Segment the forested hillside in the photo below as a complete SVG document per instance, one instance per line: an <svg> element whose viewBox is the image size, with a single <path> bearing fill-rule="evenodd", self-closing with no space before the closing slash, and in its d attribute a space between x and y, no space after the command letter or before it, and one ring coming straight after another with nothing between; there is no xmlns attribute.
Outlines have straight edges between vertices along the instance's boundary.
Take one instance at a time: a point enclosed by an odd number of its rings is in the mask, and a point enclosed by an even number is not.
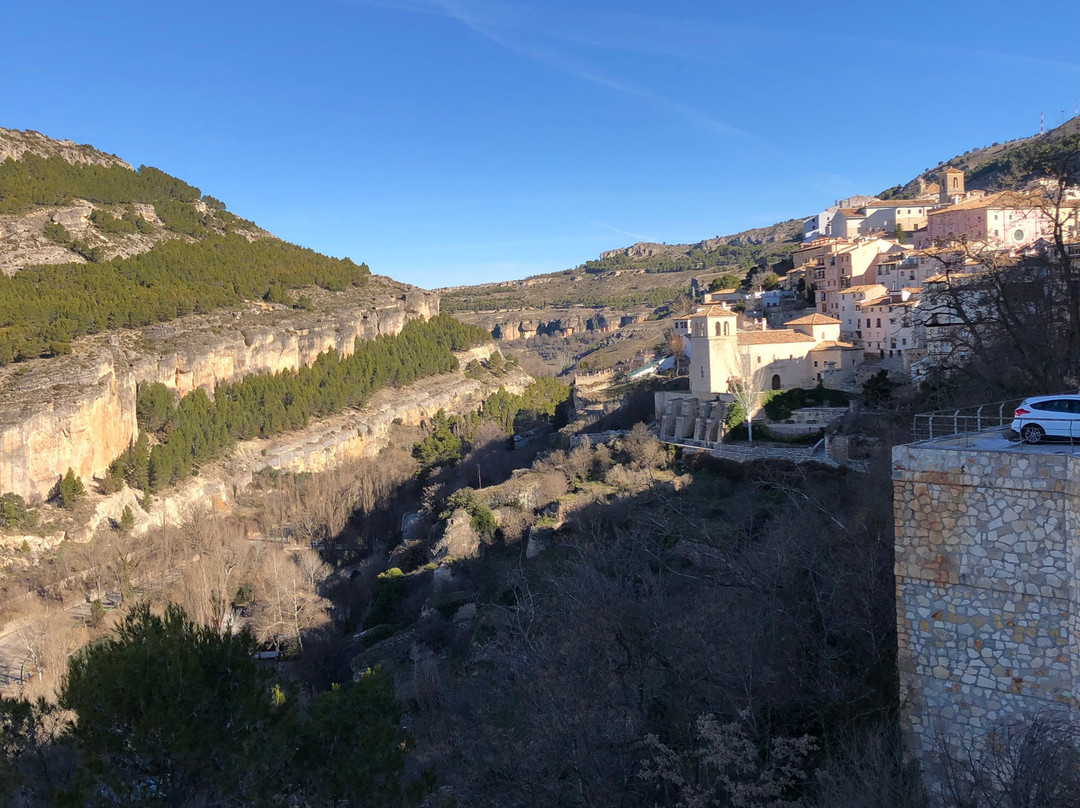
<svg viewBox="0 0 1080 808"><path fill-rule="evenodd" d="M263 298L274 303L310 304L305 296L290 290L318 286L334 292L363 284L370 274L366 265L328 257L279 240L226 210L225 204L180 179L147 165L134 170L122 161L87 147L50 139L35 133L0 130L0 215L0 231L8 235L0 249L8 275L0 271L0 364L67 353L73 338L115 329L137 327ZM42 263L21 263L26 256Z"/></svg>
<svg viewBox="0 0 1080 808"><path fill-rule="evenodd" d="M335 259L274 239L250 241L239 235L213 236L195 244L177 240L166 242L141 255L89 265L73 264L28 268L10 277L0 275L0 364L65 352L72 338L117 328L136 327L240 303L246 299L264 298L272 302L287 302L290 297L287 290L313 285L334 291L363 284L370 273L366 265Z"/></svg>

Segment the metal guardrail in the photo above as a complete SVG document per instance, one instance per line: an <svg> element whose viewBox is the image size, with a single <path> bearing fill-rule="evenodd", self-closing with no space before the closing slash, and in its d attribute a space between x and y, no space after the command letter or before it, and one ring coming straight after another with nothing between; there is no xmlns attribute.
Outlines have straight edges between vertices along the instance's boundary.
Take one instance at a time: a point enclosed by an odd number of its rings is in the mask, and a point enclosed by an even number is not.
<svg viewBox="0 0 1080 808"><path fill-rule="evenodd" d="M1001 428L1009 426L1014 418L1015 410L1023 399L1019 398L962 408L936 411L914 415L912 433L915 440L931 440Z"/></svg>

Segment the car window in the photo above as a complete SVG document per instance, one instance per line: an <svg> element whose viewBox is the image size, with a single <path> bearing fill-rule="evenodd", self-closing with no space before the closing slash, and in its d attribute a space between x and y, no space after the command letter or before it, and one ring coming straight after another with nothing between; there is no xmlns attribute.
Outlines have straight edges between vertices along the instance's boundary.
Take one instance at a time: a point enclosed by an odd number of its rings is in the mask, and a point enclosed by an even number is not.
<svg viewBox="0 0 1080 808"><path fill-rule="evenodd" d="M1063 413L1080 413L1080 401L1074 401L1066 399L1054 399L1037 403L1032 405L1033 409L1052 412Z"/></svg>

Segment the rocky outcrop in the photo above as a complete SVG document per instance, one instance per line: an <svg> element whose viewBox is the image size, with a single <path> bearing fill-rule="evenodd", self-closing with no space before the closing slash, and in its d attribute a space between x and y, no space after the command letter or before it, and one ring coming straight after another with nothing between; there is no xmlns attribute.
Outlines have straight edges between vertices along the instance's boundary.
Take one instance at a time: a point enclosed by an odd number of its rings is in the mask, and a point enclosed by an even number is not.
<svg viewBox="0 0 1080 808"><path fill-rule="evenodd" d="M586 307L575 307L571 309L546 309L488 312L456 312L455 316L463 321L489 330L495 340L508 341L546 336L563 337L584 333L606 334L614 332L623 317L622 313L604 309L594 309Z"/></svg>
<svg viewBox="0 0 1080 808"><path fill-rule="evenodd" d="M79 199L68 205L36 208L18 216L0 216L0 272L11 275L27 266L67 263L87 263L85 258L65 244L61 244L45 234L45 227L50 224L61 224L72 237L99 251L102 260L131 257L148 251L161 242L177 238L186 238L164 228L153 205L140 203L133 205L136 214L156 227L150 233L103 233L92 223L90 216L95 209L103 209L116 216L124 214L120 206L102 206ZM260 233L264 238L270 234Z"/></svg>
<svg viewBox="0 0 1080 808"><path fill-rule="evenodd" d="M804 217L787 220L765 227L751 229L730 235L708 238L694 244L663 244L640 242L630 246L600 253L601 260L624 256L632 260L658 257L675 258L689 256L691 252L700 251L709 252L723 246L743 246L798 241L801 237L801 225Z"/></svg>
<svg viewBox="0 0 1080 808"><path fill-rule="evenodd" d="M15 215L0 215L0 273L11 275L28 266L87 262L84 256L70 248L63 238L52 238L44 232L48 224L62 224L71 237L94 250L95 260L127 258L146 252L163 241L179 238L190 241L191 237L170 231L158 216L154 205L137 201L129 205L96 203L75 198L60 206L35 205ZM0 129L0 160L23 160L29 155L48 158L57 157L70 163L133 170L129 164L112 155L66 140L54 140L36 132ZM201 200L194 200L190 205L207 220L209 232L220 233L231 231L250 240L273 237L270 233L253 226L240 227L234 218L222 219ZM134 233L106 232L94 224L90 216L97 209L119 218L132 213L153 226Z"/></svg>
<svg viewBox="0 0 1080 808"><path fill-rule="evenodd" d="M69 140L57 140L32 130L17 130L0 128L0 162L6 159L20 160L27 154L43 157L57 156L71 163L77 164L100 165L105 167L116 166L132 169L132 166L114 155L107 154L87 145L77 144Z"/></svg>
<svg viewBox="0 0 1080 808"><path fill-rule="evenodd" d="M478 553L481 542L480 537L472 527L470 515L463 509L456 509L447 520L442 537L436 543L432 549L431 555L434 560L443 560L475 557Z"/></svg>
<svg viewBox="0 0 1080 808"><path fill-rule="evenodd" d="M331 350L344 356L352 354L355 341L398 333L409 319L426 319L438 313L438 299L430 293L374 278L366 289L336 295L312 290L317 314L260 302L249 304L244 311L222 313L208 317L186 318L142 329L124 339L130 355L130 368L139 380L160 381L183 395L200 386L211 394L216 384L253 372L277 372L311 364L320 353Z"/></svg>
<svg viewBox="0 0 1080 808"><path fill-rule="evenodd" d="M12 491L34 502L46 498L68 466L86 481L102 472L136 435L135 398L137 382L161 382L182 395L200 386L212 394L215 385L254 372L276 372L309 364L324 350L352 353L354 341L398 332L410 319L438 314L438 298L433 294L375 277L363 288L336 295L313 290L315 313L252 302L244 310L187 318L139 330L76 341L73 355L0 367L0 491Z"/></svg>

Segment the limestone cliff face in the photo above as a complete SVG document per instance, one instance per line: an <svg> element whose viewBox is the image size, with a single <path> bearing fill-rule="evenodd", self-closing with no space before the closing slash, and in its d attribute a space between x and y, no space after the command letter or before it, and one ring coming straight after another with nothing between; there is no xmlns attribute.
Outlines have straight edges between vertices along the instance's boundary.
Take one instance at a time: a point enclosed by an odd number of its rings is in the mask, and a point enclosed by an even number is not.
<svg viewBox="0 0 1080 808"><path fill-rule="evenodd" d="M488 330L496 340L508 341L546 336L564 337L586 332L600 334L614 332L623 315L619 312L608 309L594 309L586 307L575 307L571 309L526 309L514 311L480 312L455 312L454 316L461 320Z"/></svg>
<svg viewBox="0 0 1080 808"><path fill-rule="evenodd" d="M69 467L86 481L103 469L135 436L135 379L130 373L118 373L110 351L100 350L52 367L34 367L20 366L0 383L0 491L17 493L32 501L46 497Z"/></svg>
<svg viewBox="0 0 1080 808"><path fill-rule="evenodd" d="M270 441L250 441L237 452L237 460L242 464L241 479L267 466L294 472L318 472L327 470L347 460L375 456L387 444L394 421L410 425L423 425L440 410L459 413L475 411L485 399L501 387L519 395L532 380L527 374L515 369L504 377L479 380L465 378L461 373L446 374L419 382L402 389L381 390L362 410L351 411L321 420L300 432Z"/></svg>
<svg viewBox="0 0 1080 808"><path fill-rule="evenodd" d="M124 343L129 347L131 372L141 381L160 381L183 395L199 387L212 394L216 384L254 372L274 373L311 364L319 354L331 349L342 355L351 355L356 339L369 340L381 335L397 334L410 319L427 319L438 314L438 299L434 294L373 278L371 288L337 295L314 292L317 313L302 312L278 305L251 303L244 312L228 312L208 317L183 319L139 330L137 336L125 335Z"/></svg>
<svg viewBox="0 0 1080 808"><path fill-rule="evenodd" d="M200 386L212 394L215 385L255 372L276 372L309 364L325 349L351 354L355 340L397 333L410 319L427 318L439 313L436 295L376 277L362 289L336 295L314 290L315 312L305 312L253 302L243 311L192 317L135 331L77 341L73 355L0 367L0 492L14 492L33 502L46 498L69 466L87 482L104 471L110 461L123 451L136 435L135 408L136 384L159 381L183 395Z"/></svg>
<svg viewBox="0 0 1080 808"><path fill-rule="evenodd" d="M139 493L127 488L106 497L90 492L96 504L91 516L85 522L43 535L0 534L0 552L7 551L10 557L21 558L15 551L25 539L34 552L49 549L65 538L78 542L89 540L96 532L119 520L125 506L131 509L136 521L134 532L140 533L163 524L180 525L196 510L228 511L235 503L236 494L248 486L257 472L269 468L295 472L322 472L354 459L375 456L389 443L395 421L409 425L423 424L440 410L463 413L476 410L486 398L502 387L513 393L521 393L533 379L516 368L501 378L469 379L460 371L425 379L410 386L379 391L365 407L314 421L302 430L270 439L259 439L240 443L228 456L201 469L199 474L156 497L150 515L141 509ZM489 344L457 355L463 368L470 359L485 359L496 349ZM517 486L508 501L533 502L525 487Z"/></svg>
<svg viewBox="0 0 1080 808"><path fill-rule="evenodd" d="M135 502L135 493L128 489L101 499L92 519L78 530L68 532L70 540L87 541L99 527L119 519L125 505L130 506L137 519L136 533L163 524L179 525L195 511L208 508L222 513L234 505L236 493L245 489L258 471L268 468L296 472L322 472L357 458L374 457L388 444L395 421L411 425L423 424L440 410L462 413L472 411L500 387L520 394L532 379L516 368L502 378L468 379L460 371L429 378L406 387L380 391L366 407L314 421L305 429L274 438L246 441L238 445L227 458L202 469L201 473L155 499L152 514L148 517ZM463 366L469 358L486 358L494 348L488 346L458 356ZM23 538L18 536L7 539L9 549L17 547ZM55 536L51 541L54 545L62 536Z"/></svg>

